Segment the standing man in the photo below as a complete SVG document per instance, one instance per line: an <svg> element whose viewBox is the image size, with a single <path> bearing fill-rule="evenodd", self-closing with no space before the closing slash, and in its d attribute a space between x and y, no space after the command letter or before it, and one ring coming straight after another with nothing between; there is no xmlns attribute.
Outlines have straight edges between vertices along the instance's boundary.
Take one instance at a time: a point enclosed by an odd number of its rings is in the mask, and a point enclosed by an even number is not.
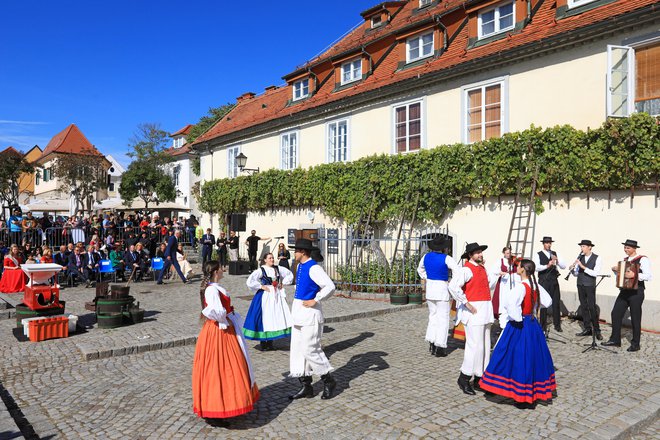
<svg viewBox="0 0 660 440"><path fill-rule="evenodd" d="M559 259L557 253L551 249L553 241L551 237L545 235L541 241L544 248L532 257L534 263L535 263L538 274L538 283L550 294L552 301L552 317L554 328L557 332L562 332L561 323L560 296L560 290L558 280L560 274L557 268L566 269L565 263ZM547 308L541 308L540 314L541 324L544 331L547 329Z"/></svg>
<svg viewBox="0 0 660 440"><path fill-rule="evenodd" d="M317 250L309 239L297 239L295 245L295 258L298 263L297 269L295 294L292 306L292 318L293 324L291 337L290 356L290 376L299 378L302 388L295 394L290 396L290 400L313 397L312 374L320 375L324 383L322 399L331 399L337 383L330 373L333 369L321 347L324 317L321 305L321 301L331 296L335 289L335 285L319 264L311 258L312 251Z"/></svg>
<svg viewBox="0 0 660 440"><path fill-rule="evenodd" d="M204 268L206 263L206 262L210 260L212 255L213 247L215 243L215 237L211 233L211 228L207 228L206 232L203 236L201 240L202 244L202 263Z"/></svg>
<svg viewBox="0 0 660 440"><path fill-rule="evenodd" d="M642 306L645 294L645 282L652 280L652 276L650 260L646 256L638 255L636 251L639 247L636 240L627 239L624 243L624 251L627 256L623 259L631 264L624 274L626 279L631 280L633 288L621 288L611 313L612 331L610 338L607 342L601 344L605 346L621 346L621 327L623 318L627 309L630 308L630 315L633 333L631 344L627 351L631 352L640 351ZM613 265L612 269L616 276L618 276L618 267ZM637 289L634 288L634 281L637 280Z"/></svg>
<svg viewBox="0 0 660 440"><path fill-rule="evenodd" d="M578 245L581 247L581 253L578 258L569 268L572 274L577 277L577 286L578 294L583 320L584 330L576 334L576 336L591 336L593 331L599 341L603 339L601 334L596 306L596 278L601 270L601 260L597 254L591 252L594 245L590 240L583 239Z"/></svg>
<svg viewBox="0 0 660 440"><path fill-rule="evenodd" d="M170 266L174 266L175 269L181 278L183 283L186 284L187 280L182 272L176 257L178 246L178 240L181 234L181 230L176 230L173 235L169 237L168 241L167 246L164 253L165 260L163 268L160 272L157 281L157 285L163 284L162 278L165 273L167 273Z"/></svg>
<svg viewBox="0 0 660 440"><path fill-rule="evenodd" d="M228 240L224 231L221 231L216 243L219 262L223 270L226 270L228 264L227 261L227 256L228 252L227 250Z"/></svg>
<svg viewBox="0 0 660 440"><path fill-rule="evenodd" d="M238 257L239 239L235 231L230 231L230 236L228 242L229 261L238 261Z"/></svg>
<svg viewBox="0 0 660 440"><path fill-rule="evenodd" d="M258 266L257 261L258 244L260 240L270 240L270 237L262 238L256 235L256 231L252 230L250 236L246 240L246 244L248 248L248 255L249 259L250 269L252 271L256 270Z"/></svg>
<svg viewBox="0 0 660 440"><path fill-rule="evenodd" d="M22 245L22 224L23 218L21 212L19 208L14 208L8 222L10 231L10 244Z"/></svg>
<svg viewBox="0 0 660 440"><path fill-rule="evenodd" d="M450 295L448 289L449 270L455 273L459 270L459 266L451 256L447 255L448 242L439 236L431 241L428 245L431 251L420 260L417 271L421 278L426 280L426 298L429 311L429 319L425 338L429 345L430 353L438 357L446 357L446 353L450 315Z"/></svg>
<svg viewBox="0 0 660 440"><path fill-rule="evenodd" d="M458 385L464 393L472 395L476 394L474 389L480 389L479 381L490 359L490 332L494 317L491 299L490 286L497 282L497 278L489 276L484 266L483 252L488 246L475 243L469 243L460 259L468 259L463 268L454 274L448 288L457 303L457 321L464 324L466 337L463 363L460 370ZM474 377L473 386L469 383L473 375Z"/></svg>

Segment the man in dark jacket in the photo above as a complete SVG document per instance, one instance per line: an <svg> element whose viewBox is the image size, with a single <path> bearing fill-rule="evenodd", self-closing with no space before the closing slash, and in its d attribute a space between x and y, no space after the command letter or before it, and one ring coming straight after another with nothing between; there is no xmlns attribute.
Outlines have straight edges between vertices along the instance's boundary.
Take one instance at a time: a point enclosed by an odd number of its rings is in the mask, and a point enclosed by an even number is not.
<svg viewBox="0 0 660 440"><path fill-rule="evenodd" d="M169 237L166 249L164 255L165 260L163 269L161 270L157 280L157 284L163 284L162 279L164 274L167 273L170 266L174 266L175 269L179 275L182 280L184 284L187 283L185 276L182 272L178 262L176 256L178 245L178 240L181 234L181 230L176 230L173 235Z"/></svg>

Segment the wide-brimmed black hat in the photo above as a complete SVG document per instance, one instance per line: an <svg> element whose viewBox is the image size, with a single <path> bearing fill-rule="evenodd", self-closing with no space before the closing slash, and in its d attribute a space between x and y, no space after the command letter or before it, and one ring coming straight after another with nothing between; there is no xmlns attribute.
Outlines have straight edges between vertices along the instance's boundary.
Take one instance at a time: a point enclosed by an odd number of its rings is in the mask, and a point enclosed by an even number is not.
<svg viewBox="0 0 660 440"><path fill-rule="evenodd" d="M625 246L627 246L635 248L639 248L638 243L636 240L626 239L627 240L623 243L621 243Z"/></svg>
<svg viewBox="0 0 660 440"><path fill-rule="evenodd" d="M551 243L555 241L551 238L553 237L546 236L545 235L541 241L541 243L545 243L549 242Z"/></svg>
<svg viewBox="0 0 660 440"><path fill-rule="evenodd" d="M483 251L487 249L489 247L486 245L479 245L479 244L475 242L476 243L470 243L466 245L466 247L465 251L461 257L461 259L465 259L470 257L469 256L473 253L477 251Z"/></svg>
<svg viewBox="0 0 660 440"><path fill-rule="evenodd" d="M447 247L448 243L448 240L447 240L441 236L438 236L428 243L428 247L433 251L439 251L443 250Z"/></svg>
<svg viewBox="0 0 660 440"><path fill-rule="evenodd" d="M596 245L592 243L591 240L583 239L582 239L580 243L578 243L579 246L584 245L590 246L592 247Z"/></svg>
<svg viewBox="0 0 660 440"><path fill-rule="evenodd" d="M324 261L324 258L320 251L320 249L316 248L315 248L311 251L310 258L313 260L318 263L320 263Z"/></svg>
<svg viewBox="0 0 660 440"><path fill-rule="evenodd" d="M307 239L297 239L294 246L289 246L289 248L294 249L299 249L312 251L319 248L314 247L311 240Z"/></svg>

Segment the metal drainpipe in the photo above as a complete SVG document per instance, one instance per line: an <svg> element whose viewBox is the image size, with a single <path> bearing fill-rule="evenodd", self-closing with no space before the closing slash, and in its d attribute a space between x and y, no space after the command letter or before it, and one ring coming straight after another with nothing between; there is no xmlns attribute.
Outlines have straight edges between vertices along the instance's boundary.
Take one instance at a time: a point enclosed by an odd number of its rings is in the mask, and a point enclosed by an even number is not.
<svg viewBox="0 0 660 440"><path fill-rule="evenodd" d="M436 23L440 26L443 32L443 45L442 50L444 51L447 49L448 45L448 31L444 24L440 21L440 16L435 15L435 19Z"/></svg>
<svg viewBox="0 0 660 440"><path fill-rule="evenodd" d="M369 67L368 74L372 74L373 72L373 59L371 55L365 50L365 46L363 44L361 47L361 52L367 56L369 60Z"/></svg>

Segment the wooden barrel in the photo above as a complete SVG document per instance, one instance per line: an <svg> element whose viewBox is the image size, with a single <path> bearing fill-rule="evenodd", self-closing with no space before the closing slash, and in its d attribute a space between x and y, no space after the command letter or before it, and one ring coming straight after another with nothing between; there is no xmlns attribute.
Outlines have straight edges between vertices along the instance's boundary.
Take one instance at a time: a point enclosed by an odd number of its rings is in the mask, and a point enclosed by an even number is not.
<svg viewBox="0 0 660 440"><path fill-rule="evenodd" d="M97 313L120 313L126 311L130 305L135 301L134 297L128 296L129 297L115 299L111 298L98 298L96 301L96 309Z"/></svg>
<svg viewBox="0 0 660 440"><path fill-rule="evenodd" d="M98 328L114 328L122 326L124 321L124 314L120 312L118 313L97 313L96 315L98 326Z"/></svg>
<svg viewBox="0 0 660 440"><path fill-rule="evenodd" d="M45 316L50 316L63 314L65 309L65 302L60 300L61 308L52 308L35 310L31 310L29 307L22 303L16 306L15 310L16 322L16 327L21 329L22 325L22 319L29 318Z"/></svg>
<svg viewBox="0 0 660 440"><path fill-rule="evenodd" d="M130 288L129 286L115 284L110 286L110 297L113 298L125 298L129 296Z"/></svg>

